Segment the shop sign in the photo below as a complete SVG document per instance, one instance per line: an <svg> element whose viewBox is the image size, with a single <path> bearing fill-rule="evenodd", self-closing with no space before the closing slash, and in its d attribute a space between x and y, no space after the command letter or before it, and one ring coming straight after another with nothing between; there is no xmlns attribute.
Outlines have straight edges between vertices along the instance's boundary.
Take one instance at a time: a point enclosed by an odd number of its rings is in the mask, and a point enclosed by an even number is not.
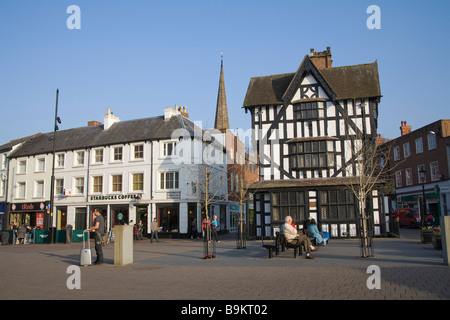
<svg viewBox="0 0 450 320"><path fill-rule="evenodd" d="M14 204L16 203L11 204L11 211L41 211L45 209L45 203L41 203L37 202L39 203L30 203Z"/></svg>
<svg viewBox="0 0 450 320"><path fill-rule="evenodd" d="M107 200L131 200L136 199L134 200L139 200L141 199L141 195L139 194L125 194L127 195L122 194L120 195L115 195L97 196L91 196L90 199L91 201L100 200L98 201Z"/></svg>
<svg viewBox="0 0 450 320"><path fill-rule="evenodd" d="M181 192L167 192L167 199L180 199L181 197Z"/></svg>
<svg viewBox="0 0 450 320"><path fill-rule="evenodd" d="M36 226L38 226L42 228L43 230L44 226L44 213L36 213Z"/></svg>

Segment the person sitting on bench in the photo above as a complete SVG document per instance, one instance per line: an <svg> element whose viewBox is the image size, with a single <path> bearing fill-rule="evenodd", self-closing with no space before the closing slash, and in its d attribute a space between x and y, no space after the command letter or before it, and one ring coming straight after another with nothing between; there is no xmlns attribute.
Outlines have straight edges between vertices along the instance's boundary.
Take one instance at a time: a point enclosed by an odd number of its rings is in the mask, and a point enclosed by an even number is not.
<svg viewBox="0 0 450 320"><path fill-rule="evenodd" d="M309 236L315 238L316 240L316 244L323 245L325 246L329 238L329 234L326 232L323 233L319 232L315 219L314 219L310 217L309 222L307 226Z"/></svg>
<svg viewBox="0 0 450 320"><path fill-rule="evenodd" d="M288 215L285 219L285 222L283 230L284 235L288 242L292 244L300 246L300 245L304 245L306 254L306 259L313 259L313 258L310 254L311 252L319 250L317 248L311 249L311 242L308 237L304 234L298 234L296 229L291 225L292 221L292 217Z"/></svg>

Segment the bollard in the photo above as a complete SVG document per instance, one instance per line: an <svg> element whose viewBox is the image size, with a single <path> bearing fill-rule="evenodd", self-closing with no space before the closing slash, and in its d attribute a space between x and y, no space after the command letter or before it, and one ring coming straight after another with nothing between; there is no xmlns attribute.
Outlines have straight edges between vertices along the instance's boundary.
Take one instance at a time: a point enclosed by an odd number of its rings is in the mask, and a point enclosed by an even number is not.
<svg viewBox="0 0 450 320"><path fill-rule="evenodd" d="M441 234L442 240L442 248L444 261L444 265L449 266L450 244L450 216L441 216L440 219Z"/></svg>
<svg viewBox="0 0 450 320"><path fill-rule="evenodd" d="M133 226L125 225L116 225L114 228L114 265L124 265L133 263Z"/></svg>

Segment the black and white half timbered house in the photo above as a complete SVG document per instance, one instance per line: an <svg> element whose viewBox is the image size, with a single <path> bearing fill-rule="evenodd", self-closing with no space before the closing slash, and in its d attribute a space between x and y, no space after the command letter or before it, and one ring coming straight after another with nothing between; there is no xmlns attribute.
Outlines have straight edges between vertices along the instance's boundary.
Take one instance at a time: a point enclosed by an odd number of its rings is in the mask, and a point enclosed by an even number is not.
<svg viewBox="0 0 450 320"><path fill-rule="evenodd" d="M350 179L359 173L350 167L354 164L355 137L366 139L376 139L378 110L381 95L377 62L365 64L339 67L332 67L331 52L329 46L326 51L316 52L312 49L311 54L305 56L297 72L251 78L243 105L246 112L250 112L259 156L260 180L253 188L255 213L254 226L256 235L262 237L273 237L287 215L291 215L300 229L304 220L312 216L323 231L328 231L332 237L356 237L359 214L358 201L348 185ZM383 235L385 231L385 204L378 190L373 190L369 205L375 235Z"/></svg>

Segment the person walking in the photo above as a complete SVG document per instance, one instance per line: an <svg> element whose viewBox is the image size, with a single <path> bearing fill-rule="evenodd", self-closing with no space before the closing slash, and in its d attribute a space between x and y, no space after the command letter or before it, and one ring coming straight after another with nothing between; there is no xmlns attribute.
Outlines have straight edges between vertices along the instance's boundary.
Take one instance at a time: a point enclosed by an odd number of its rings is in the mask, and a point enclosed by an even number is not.
<svg viewBox="0 0 450 320"><path fill-rule="evenodd" d="M215 214L213 217L213 220L211 224L212 235L213 239L217 242L221 242L218 239L217 231L219 230L218 221L217 222L217 217Z"/></svg>
<svg viewBox="0 0 450 320"><path fill-rule="evenodd" d="M158 233L158 225L157 220L155 217L151 224L151 243L153 243L153 239L156 235L156 241L159 242Z"/></svg>
<svg viewBox="0 0 450 320"><path fill-rule="evenodd" d="M94 209L93 215L94 213L93 225L92 227L85 230L86 231L94 231L95 249L97 257L96 261L94 261L93 265L99 265L103 263L102 239L102 236L104 236L104 219L98 209Z"/></svg>

